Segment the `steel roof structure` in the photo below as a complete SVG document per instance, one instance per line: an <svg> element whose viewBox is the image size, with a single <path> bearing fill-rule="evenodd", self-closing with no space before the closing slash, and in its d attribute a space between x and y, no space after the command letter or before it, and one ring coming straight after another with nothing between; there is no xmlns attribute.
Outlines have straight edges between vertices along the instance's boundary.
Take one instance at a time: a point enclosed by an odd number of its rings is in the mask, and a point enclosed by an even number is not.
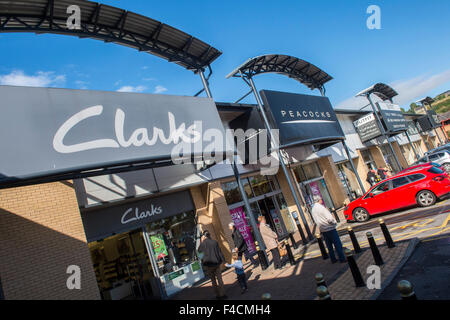
<svg viewBox="0 0 450 320"><path fill-rule="evenodd" d="M434 101L434 99L428 96L422 99L417 101L419 103L422 105L426 105L425 104L432 106L431 105Z"/></svg>
<svg viewBox="0 0 450 320"><path fill-rule="evenodd" d="M378 83L356 94L356 96L366 96L372 94L374 94L384 101L387 100L392 101L392 98L398 95L398 93L391 87L390 86L383 83Z"/></svg>
<svg viewBox="0 0 450 320"><path fill-rule="evenodd" d="M255 57L247 60L226 76L226 78L235 77L241 77L241 73L248 78L264 73L276 73L284 75L296 80L305 85L312 90L316 88L322 90L324 84L333 78L321 69L308 62L292 56L275 54L268 54Z"/></svg>
<svg viewBox="0 0 450 320"><path fill-rule="evenodd" d="M0 32L33 32L37 34L48 33L70 35L82 38L90 38L118 44L155 55L193 71L203 70L221 55L220 51L196 38L182 31L153 19L128 11L114 7L85 0L30 0L10 1L0 0ZM73 5L79 6L81 14L81 22L80 29L69 29L66 24L69 16L68 8Z"/></svg>

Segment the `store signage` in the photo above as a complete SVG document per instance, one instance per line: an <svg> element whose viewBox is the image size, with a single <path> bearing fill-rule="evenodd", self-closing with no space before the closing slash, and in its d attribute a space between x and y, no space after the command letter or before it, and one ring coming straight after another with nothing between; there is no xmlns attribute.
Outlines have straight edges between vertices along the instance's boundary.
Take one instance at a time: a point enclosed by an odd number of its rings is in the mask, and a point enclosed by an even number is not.
<svg viewBox="0 0 450 320"><path fill-rule="evenodd" d="M433 129L440 127L439 119L437 114L436 114L434 110L427 110L427 114L415 120L420 132L427 132Z"/></svg>
<svg viewBox="0 0 450 320"><path fill-rule="evenodd" d="M330 145L345 139L344 134L329 100L327 97L307 95L265 90L261 90L260 93L264 103L264 107L268 116L272 129L279 129L280 146L285 147L304 144L325 144Z"/></svg>
<svg viewBox="0 0 450 320"><path fill-rule="evenodd" d="M118 233L142 227L149 223L185 212L195 210L189 190L186 190L161 196L154 198L140 200L132 203L126 203L113 206L105 206L99 209L90 209L82 212L81 215L86 234L88 241L92 241L104 238L114 233Z"/></svg>
<svg viewBox="0 0 450 320"><path fill-rule="evenodd" d="M251 233L250 228L247 222L243 208L244 207L239 207L234 209L230 210L230 214L233 222L235 226L242 236L244 240L245 241L249 252L251 253L256 252L256 247Z"/></svg>
<svg viewBox="0 0 450 320"><path fill-rule="evenodd" d="M398 133L406 131L408 127L407 121L403 115L399 106L391 103L383 102L377 102L377 104L381 114L382 120L386 128L387 133Z"/></svg>
<svg viewBox="0 0 450 320"><path fill-rule="evenodd" d="M434 128L436 128L441 126L438 115L436 113L434 110L427 110L427 114L429 118L431 125Z"/></svg>
<svg viewBox="0 0 450 320"><path fill-rule="evenodd" d="M133 221L144 219L151 216L160 214L163 212L162 207L155 207L152 203L151 206L145 211L140 211L139 207L134 208L130 208L126 210L124 214L122 215L121 222L123 224L129 223ZM132 213L134 213L134 216L131 216Z"/></svg>
<svg viewBox="0 0 450 320"><path fill-rule="evenodd" d="M413 121L408 121L408 127L407 132L410 136L413 135L418 134L419 132L416 126Z"/></svg>
<svg viewBox="0 0 450 320"><path fill-rule="evenodd" d="M185 151L182 156L189 158L194 154L201 156L203 149L199 147L204 137L202 133L211 130L225 134L224 129L213 100L208 98L148 94L43 88L0 86L0 109L2 114L0 118L0 185L15 181L22 181L35 178L66 174L66 180L75 176L74 172L141 162L160 161L171 161L174 148ZM219 144L226 148L227 143ZM214 150L219 153L226 150Z"/></svg>
<svg viewBox="0 0 450 320"><path fill-rule="evenodd" d="M382 133L379 127L375 116L374 113L371 113L367 115L362 117L355 121L353 123L358 134L359 135L362 142L365 142L378 137L382 135Z"/></svg>

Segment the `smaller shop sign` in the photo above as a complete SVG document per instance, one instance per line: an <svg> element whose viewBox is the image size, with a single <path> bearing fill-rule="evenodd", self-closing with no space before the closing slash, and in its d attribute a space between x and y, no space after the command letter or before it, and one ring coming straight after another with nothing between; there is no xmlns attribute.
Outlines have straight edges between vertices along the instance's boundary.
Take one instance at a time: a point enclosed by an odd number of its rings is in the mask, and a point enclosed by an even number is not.
<svg viewBox="0 0 450 320"><path fill-rule="evenodd" d="M193 273L201 269L201 267L199 261L196 261L191 264L191 269Z"/></svg>
<svg viewBox="0 0 450 320"><path fill-rule="evenodd" d="M156 260L162 259L163 258L168 255L167 249L162 234L157 234L159 235L154 235L150 236L153 247L154 255Z"/></svg>
<svg viewBox="0 0 450 320"><path fill-rule="evenodd" d="M176 271L168 274L166 277L167 277L167 281L169 281L173 280L178 277L184 274L184 269L180 269Z"/></svg>

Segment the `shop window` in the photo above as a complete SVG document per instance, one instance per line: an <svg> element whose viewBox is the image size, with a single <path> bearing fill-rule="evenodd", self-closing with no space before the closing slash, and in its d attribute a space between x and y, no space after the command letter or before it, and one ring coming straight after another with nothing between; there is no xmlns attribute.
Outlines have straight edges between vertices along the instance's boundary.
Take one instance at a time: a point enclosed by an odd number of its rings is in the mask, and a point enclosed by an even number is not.
<svg viewBox="0 0 450 320"><path fill-rule="evenodd" d="M151 223L146 226L152 245L153 253L158 269L160 276L173 272L196 261L197 259L195 247L196 235L196 228L195 213L190 211L156 221Z"/></svg>
<svg viewBox="0 0 450 320"><path fill-rule="evenodd" d="M226 201L229 205L242 201L242 199L237 182L236 181L232 181L232 182L223 183L222 185L222 189L223 189Z"/></svg>
<svg viewBox="0 0 450 320"><path fill-rule="evenodd" d="M394 156L388 144L380 146L381 151L384 157L385 161L390 168L393 173L396 173L400 171L400 169L397 164Z"/></svg>
<svg viewBox="0 0 450 320"><path fill-rule="evenodd" d="M352 170L350 163L348 161L344 163L342 163L337 165L338 169L338 174L340 178L345 190L348 197L353 200L362 195L362 193L359 187L356 176L355 175Z"/></svg>
<svg viewBox="0 0 450 320"><path fill-rule="evenodd" d="M313 162L308 164L298 166L294 169L294 173L296 177L298 182L302 182L313 179L318 178L322 176L322 174L318 165L317 162Z"/></svg>
<svg viewBox="0 0 450 320"><path fill-rule="evenodd" d="M371 154L369 150L361 150L361 154L364 162L368 169L371 170L373 170L372 169L376 171L377 169L377 167L374 160L373 159Z"/></svg>
<svg viewBox="0 0 450 320"><path fill-rule="evenodd" d="M266 194L271 192L272 191L269 180L265 176L257 175L255 176L249 177L250 182L255 195L256 196L258 196Z"/></svg>

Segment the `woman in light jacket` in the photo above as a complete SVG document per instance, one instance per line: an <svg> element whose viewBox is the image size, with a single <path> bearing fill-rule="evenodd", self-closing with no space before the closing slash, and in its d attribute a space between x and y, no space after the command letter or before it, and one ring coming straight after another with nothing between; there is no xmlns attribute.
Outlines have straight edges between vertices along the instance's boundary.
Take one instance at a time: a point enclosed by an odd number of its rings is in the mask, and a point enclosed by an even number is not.
<svg viewBox="0 0 450 320"><path fill-rule="evenodd" d="M282 266L280 256L278 249L277 234L273 231L272 230L269 225L266 224L266 220L264 216L260 216L258 217L259 225L259 229L262 237L267 249L271 251L273 259L275 269L282 269Z"/></svg>

